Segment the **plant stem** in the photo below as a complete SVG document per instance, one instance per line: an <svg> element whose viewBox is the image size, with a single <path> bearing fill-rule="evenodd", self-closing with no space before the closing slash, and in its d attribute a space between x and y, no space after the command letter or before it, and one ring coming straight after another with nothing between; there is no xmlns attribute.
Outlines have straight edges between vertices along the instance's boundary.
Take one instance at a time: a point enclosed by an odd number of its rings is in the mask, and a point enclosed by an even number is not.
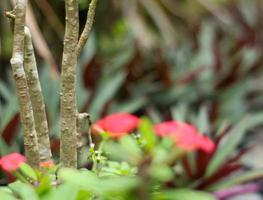
<svg viewBox="0 0 263 200"><path fill-rule="evenodd" d="M61 125L61 132L60 161L62 166L69 167L77 167L77 116L76 95L76 91L75 87L76 79L77 53L76 51L77 47L79 32L78 2L77 0L65 0L66 18L66 24L64 40L64 45L62 63L61 88Z"/></svg>
<svg viewBox="0 0 263 200"><path fill-rule="evenodd" d="M86 21L85 26L83 32L82 32L78 43L77 50L77 56L79 56L89 37L92 27L94 21L95 13L97 2L99 0L91 0L91 4L90 2L89 7Z"/></svg>
<svg viewBox="0 0 263 200"><path fill-rule="evenodd" d="M32 107L28 92L28 88L25 73L23 66L24 54L24 36L25 16L27 0L17 0L15 8L14 36L13 47L13 54L11 60L10 60L16 85L16 89L19 103L21 122L22 120L22 126L24 134L24 138L25 154L28 163L33 167L37 168L39 164L39 153L38 148L37 137L35 129Z"/></svg>
<svg viewBox="0 0 263 200"><path fill-rule="evenodd" d="M24 68L26 76L29 92L30 98L32 105L35 124L35 127L37 134L39 149L40 160L41 162L45 162L50 161L52 156L51 153L49 137L48 132L48 126L46 114L45 110L45 106L38 74L36 61L34 53L34 49L32 43L32 39L29 27L25 27L25 47L24 64Z"/></svg>

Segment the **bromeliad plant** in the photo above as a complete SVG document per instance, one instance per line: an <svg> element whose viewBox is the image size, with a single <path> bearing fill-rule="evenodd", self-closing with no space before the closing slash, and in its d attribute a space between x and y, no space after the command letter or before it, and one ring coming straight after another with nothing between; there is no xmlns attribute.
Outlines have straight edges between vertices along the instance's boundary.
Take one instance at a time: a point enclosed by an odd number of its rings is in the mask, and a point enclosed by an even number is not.
<svg viewBox="0 0 263 200"><path fill-rule="evenodd" d="M248 149L237 150L236 146L247 129L262 122L262 115L252 116L245 119L247 123L242 122L234 127L225 127L220 130L213 140L206 135L200 133L196 127L188 123L177 121L168 121L153 125L149 118L142 118L126 113L115 113L97 121L92 127L92 132L96 139L100 139L100 142L96 142L85 149L86 161L80 170L64 168L59 168L52 163L47 162L41 163L41 171L34 170L25 163L25 158L18 154L11 154L2 158L0 162L3 170L7 173L13 173L19 180L0 190L0 194L10 198L26 199L30 195L37 199L70 199L74 200L87 199L154 199L159 200L163 199L188 200L196 199L205 200L223 200L233 195L260 190L260 183L247 183L263 177L263 170L245 172L240 158Z"/></svg>

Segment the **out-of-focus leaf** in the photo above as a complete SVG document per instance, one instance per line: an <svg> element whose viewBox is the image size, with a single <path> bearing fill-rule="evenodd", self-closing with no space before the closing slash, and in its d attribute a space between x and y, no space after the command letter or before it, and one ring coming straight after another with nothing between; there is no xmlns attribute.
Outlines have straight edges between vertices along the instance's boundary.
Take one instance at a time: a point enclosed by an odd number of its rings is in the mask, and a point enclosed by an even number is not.
<svg viewBox="0 0 263 200"><path fill-rule="evenodd" d="M7 145L3 138L1 136L0 138L0 155L6 155L12 152L17 152L19 151L19 147L17 143L16 145L15 143L11 145Z"/></svg>
<svg viewBox="0 0 263 200"><path fill-rule="evenodd" d="M44 67L41 72L40 80L45 103L47 111L47 113L49 121L50 132L53 137L54 134L58 134L59 126L59 119L58 121L59 115L59 103L60 95L59 97L60 87L60 83L58 79L55 79L55 80L51 78L49 71L47 67Z"/></svg>
<svg viewBox="0 0 263 200"><path fill-rule="evenodd" d="M20 121L19 115L18 113L13 116L13 117L7 124L2 131L2 137L6 143L6 144L10 145L13 144L13 143L17 136L18 130L17 132L18 125Z"/></svg>
<svg viewBox="0 0 263 200"><path fill-rule="evenodd" d="M105 143L103 147L103 151L107 153L110 159L111 158L113 160L123 161L130 162L134 159L135 159L130 153L128 150L123 147L124 146L118 143L109 141L110 142Z"/></svg>
<svg viewBox="0 0 263 200"><path fill-rule="evenodd" d="M120 162L115 162L109 161L108 163L107 161L107 166L103 167L102 168L100 173L100 177L109 177L114 176L112 177L125 176L134 176L137 171L135 167L131 167L127 162L123 162L119 163Z"/></svg>
<svg viewBox="0 0 263 200"><path fill-rule="evenodd" d="M164 199L167 200L216 200L216 198L212 195L208 193L204 192L191 190L187 189L175 189L177 190L169 191L165 191L164 194Z"/></svg>
<svg viewBox="0 0 263 200"><path fill-rule="evenodd" d="M219 144L219 147L216 152L209 164L205 175L207 177L213 174L226 160L227 156L228 156L232 153L233 153L238 144L240 143L244 136L247 130L258 125L263 123L263 114L259 113L261 114L255 114L251 116L246 117L242 120L234 127L229 131L227 140L223 143L223 142Z"/></svg>
<svg viewBox="0 0 263 200"><path fill-rule="evenodd" d="M172 118L177 121L185 121L187 117L188 109L187 105L182 103L182 104L177 105L179 106L173 106L171 111L172 113Z"/></svg>
<svg viewBox="0 0 263 200"><path fill-rule="evenodd" d="M20 170L21 170L23 174L32 179L36 181L38 180L36 179L38 179L36 174L34 170L27 164L26 163L22 163L20 166Z"/></svg>
<svg viewBox="0 0 263 200"><path fill-rule="evenodd" d="M122 84L125 78L125 74L123 72L119 72L114 74L102 77L102 79L97 89L96 95L92 103L90 109L89 107L89 112L94 119L97 119L105 104L108 101L114 96Z"/></svg>
<svg viewBox="0 0 263 200"><path fill-rule="evenodd" d="M169 167L165 165L152 165L150 169L150 172L151 176L159 181L162 181L163 182L171 180L174 176L174 170L173 170Z"/></svg>
<svg viewBox="0 0 263 200"><path fill-rule="evenodd" d="M129 135L128 135L126 136L125 136L121 138L120 138L119 142L123 148L124 149L128 152L129 152L130 156L134 157L132 158L136 158L140 157L141 150L138 143L137 144L136 140Z"/></svg>
<svg viewBox="0 0 263 200"><path fill-rule="evenodd" d="M5 99L10 99L13 95L14 93L10 91L10 89L4 82L0 80L0 95Z"/></svg>
<svg viewBox="0 0 263 200"><path fill-rule="evenodd" d="M14 116L18 111L17 98L13 95L9 98L11 99L7 99L7 104L3 106L2 111L1 109L1 113L4 113L1 116L0 125L0 129L1 131L5 128L7 124Z"/></svg>
<svg viewBox="0 0 263 200"><path fill-rule="evenodd" d="M197 119L195 123L199 131L204 134L209 134L210 130L209 119L207 107L203 106L200 110L198 114Z"/></svg>
<svg viewBox="0 0 263 200"><path fill-rule="evenodd" d="M60 176L63 180L67 182L78 186L88 190L96 194L101 195L106 195L110 192L119 192L127 190L134 188L138 184L138 180L134 177L112 177L106 178L104 177L100 179L94 174L91 172L86 170L81 172L75 171L77 170L67 169L64 169L60 170Z"/></svg>
<svg viewBox="0 0 263 200"><path fill-rule="evenodd" d="M227 188L237 185L238 185L251 181L258 179L262 179L263 177L263 170L261 169L259 170L251 171L244 173L236 175L213 185L212 184L209 188L208 187L209 191L216 191Z"/></svg>
<svg viewBox="0 0 263 200"><path fill-rule="evenodd" d="M39 199L35 191L32 186L29 185L21 182L20 181L16 181L16 182L10 184L9 186L14 193L16 193L21 199L22 200L39 200Z"/></svg>
<svg viewBox="0 0 263 200"><path fill-rule="evenodd" d="M138 129L140 134L141 134L142 139L145 143L145 147L147 150L151 150L155 145L157 138L155 134L153 129L153 125L149 119L145 118L141 118Z"/></svg>
<svg viewBox="0 0 263 200"><path fill-rule="evenodd" d="M133 113L137 111L143 107L148 103L148 99L144 97L136 97L133 99L131 99L126 102L122 103L119 102L112 105L110 109L110 112L124 112Z"/></svg>
<svg viewBox="0 0 263 200"><path fill-rule="evenodd" d="M97 49L96 48L96 44L97 42L95 34L92 32L86 44L83 49L82 53L80 57L80 63L82 66L89 62L91 59L95 54Z"/></svg>
<svg viewBox="0 0 263 200"><path fill-rule="evenodd" d="M18 200L18 198L16 198L10 194L6 192L1 189L0 191L0 195L1 199L6 200Z"/></svg>
<svg viewBox="0 0 263 200"><path fill-rule="evenodd" d="M83 72L81 68L79 67L78 66L77 73L77 80L76 85L77 101L77 105L79 110L83 107L89 96L89 94L87 90L85 89L82 79L82 74Z"/></svg>
<svg viewBox="0 0 263 200"><path fill-rule="evenodd" d="M51 200L67 199L68 200L76 200L78 192L81 189L75 185L66 183L63 184L59 186L59 187L52 191L48 199Z"/></svg>
<svg viewBox="0 0 263 200"><path fill-rule="evenodd" d="M64 168L64 169L59 170L59 176L65 183L79 186L83 187L88 190L93 192L98 193L101 188L99 186L99 180L97 176L91 172L86 170L80 171L75 170L71 169Z"/></svg>

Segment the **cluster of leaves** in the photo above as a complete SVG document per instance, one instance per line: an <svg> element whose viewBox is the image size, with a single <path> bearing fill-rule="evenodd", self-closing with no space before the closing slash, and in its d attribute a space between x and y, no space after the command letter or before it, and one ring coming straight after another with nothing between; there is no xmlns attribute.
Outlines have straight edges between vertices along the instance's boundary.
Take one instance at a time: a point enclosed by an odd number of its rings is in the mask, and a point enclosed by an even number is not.
<svg viewBox="0 0 263 200"><path fill-rule="evenodd" d="M263 122L263 115L255 115L244 119L247 123L241 122L235 126L230 128L222 128L214 138L216 146L212 151L204 151L198 150L189 152L175 146L174 142L168 137L163 137L159 138L154 131L152 122L147 118L142 118L139 123L137 131L129 135L121 135L118 139L112 138L110 132L105 132L101 135L103 139L97 146L85 147L82 151L86 151L87 166L78 170L67 169L52 165L42 165L41 171L34 170L24 163L22 164L18 163L18 159L11 159L11 166L13 171L15 163L20 164L19 169L12 174L17 176L18 180L0 189L0 195L8 200L20 199L25 200L29 198L33 200L44 199L42 200L59 199L79 200L98 199L125 199L188 200L196 199L201 200L208 200L225 199L228 195L220 195L238 186L241 186L249 182L254 181L263 177L263 170L251 171L245 171L240 159L247 149L240 151L235 150L246 130ZM131 126L126 122L122 125L120 120L120 126ZM241 193L247 191L238 191L237 194ZM3 159L2 166L5 161L9 159ZM231 196L237 193L230 192ZM117 128L112 123L112 127ZM224 138L228 138L227 142ZM8 171L8 167L4 170Z"/></svg>

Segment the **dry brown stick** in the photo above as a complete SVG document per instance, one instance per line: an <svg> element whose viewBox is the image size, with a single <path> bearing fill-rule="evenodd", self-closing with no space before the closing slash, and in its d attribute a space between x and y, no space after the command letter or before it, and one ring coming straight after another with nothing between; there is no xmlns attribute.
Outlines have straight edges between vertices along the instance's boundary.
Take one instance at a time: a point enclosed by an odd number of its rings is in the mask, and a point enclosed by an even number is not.
<svg viewBox="0 0 263 200"><path fill-rule="evenodd" d="M85 26L83 32L82 32L78 43L77 50L77 56L79 56L88 39L90 35L91 30L93 25L95 14L96 7L97 3L98 0L91 0L91 4L90 2L89 7L86 21Z"/></svg>
<svg viewBox="0 0 263 200"><path fill-rule="evenodd" d="M61 129L60 142L61 140L60 151L60 161L62 166L69 167L77 167L77 116L76 95L76 91L75 87L76 81L77 52L77 48L79 32L78 2L77 0L65 0L66 20L65 34L64 39L64 45L62 63L61 86L61 97L60 101L61 111L61 123L60 125Z"/></svg>
<svg viewBox="0 0 263 200"><path fill-rule="evenodd" d="M44 100L38 75L37 67L32 40L32 39L29 27L25 27L25 47L24 64L24 68L27 80L28 89L33 110L34 119L35 123L35 127L37 134L39 148L40 162L46 162L51 160L51 153L49 137L48 130L48 126L45 108Z"/></svg>
<svg viewBox="0 0 263 200"><path fill-rule="evenodd" d="M25 16L26 10L27 0L17 0L14 12L15 17L14 28L13 53L10 62L12 67L14 78L15 78L16 88L19 104L20 111L20 115L22 123L24 138L25 153L28 163L33 167L38 167L39 163L39 153L38 148L37 137L35 129L33 114L31 103L28 92L28 88L25 73L23 68L24 48L24 36Z"/></svg>

